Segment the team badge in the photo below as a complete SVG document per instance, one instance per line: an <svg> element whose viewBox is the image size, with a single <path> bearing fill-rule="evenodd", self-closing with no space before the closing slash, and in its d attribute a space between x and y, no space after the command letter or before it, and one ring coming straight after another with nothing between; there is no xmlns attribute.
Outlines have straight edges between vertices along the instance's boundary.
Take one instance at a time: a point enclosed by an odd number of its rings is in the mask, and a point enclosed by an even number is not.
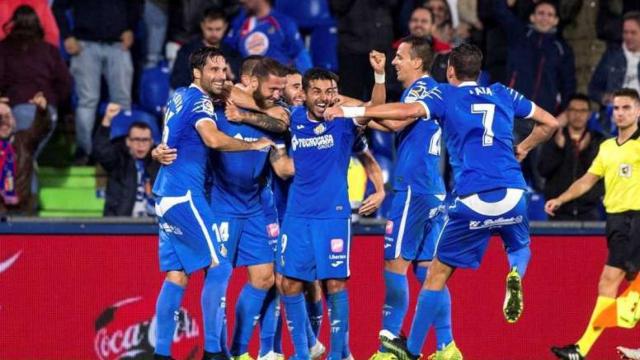
<svg viewBox="0 0 640 360"><path fill-rule="evenodd" d="M271 238L275 238L279 236L279 227L277 223L267 224L267 232L269 237Z"/></svg>
<svg viewBox="0 0 640 360"><path fill-rule="evenodd" d="M227 248L223 245L225 244L222 244L220 249L220 253L223 257L227 257L227 252L228 254Z"/></svg>
<svg viewBox="0 0 640 360"><path fill-rule="evenodd" d="M619 171L619 176L627 178L630 178L632 175L632 167L628 164L623 164L620 164Z"/></svg>
<svg viewBox="0 0 640 360"><path fill-rule="evenodd" d="M385 234L387 235L391 235L393 233L393 229L394 225L393 221L389 220L388 220L385 227Z"/></svg>
<svg viewBox="0 0 640 360"><path fill-rule="evenodd" d="M319 135L325 132L326 128L324 124L320 124L314 128L314 133L317 135Z"/></svg>
<svg viewBox="0 0 640 360"><path fill-rule="evenodd" d="M331 251L334 253L339 253L343 252L344 248L344 243L343 239L332 239L331 242Z"/></svg>

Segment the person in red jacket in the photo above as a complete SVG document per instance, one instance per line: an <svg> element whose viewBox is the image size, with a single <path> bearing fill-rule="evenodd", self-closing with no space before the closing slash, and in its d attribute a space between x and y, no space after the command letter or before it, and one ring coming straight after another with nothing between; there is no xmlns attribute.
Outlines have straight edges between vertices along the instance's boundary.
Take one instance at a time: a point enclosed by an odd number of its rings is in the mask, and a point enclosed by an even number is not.
<svg viewBox="0 0 640 360"><path fill-rule="evenodd" d="M11 30L11 18L17 8L23 5L29 6L35 11L44 31L44 40L48 43L56 47L60 47L60 38L59 29L47 0L4 0L0 2L0 40L1 40L8 36Z"/></svg>

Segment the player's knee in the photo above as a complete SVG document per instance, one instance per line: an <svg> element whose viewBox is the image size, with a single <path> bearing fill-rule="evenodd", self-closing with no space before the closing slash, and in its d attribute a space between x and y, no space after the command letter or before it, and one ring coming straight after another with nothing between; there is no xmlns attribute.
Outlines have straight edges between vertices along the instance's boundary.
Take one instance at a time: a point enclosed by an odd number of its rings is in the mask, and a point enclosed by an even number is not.
<svg viewBox="0 0 640 360"><path fill-rule="evenodd" d="M301 293L303 289L303 283L297 280L292 279L285 277L283 277L281 284L281 293L285 295L295 295Z"/></svg>
<svg viewBox="0 0 640 360"><path fill-rule="evenodd" d="M621 270L605 269L601 275L599 280L598 287L598 291L600 295L615 297L617 293L618 288L624 277L624 272Z"/></svg>
<svg viewBox="0 0 640 360"><path fill-rule="evenodd" d="M182 287L186 287L188 283L189 277L185 272L181 271L170 271L166 273L165 281L168 281L176 284Z"/></svg>
<svg viewBox="0 0 640 360"><path fill-rule="evenodd" d="M264 272L264 273L259 274L256 276L252 276L250 280L251 285L256 288L261 289L269 289L273 287L275 283L275 277L273 273Z"/></svg>
<svg viewBox="0 0 640 360"><path fill-rule="evenodd" d="M398 258L391 260L385 260L385 270L398 274L405 275L410 264L411 263L407 261L402 258L403 257L398 257Z"/></svg>
<svg viewBox="0 0 640 360"><path fill-rule="evenodd" d="M329 294L333 294L342 291L346 288L346 280L344 279L331 279L326 281L326 285L327 293Z"/></svg>

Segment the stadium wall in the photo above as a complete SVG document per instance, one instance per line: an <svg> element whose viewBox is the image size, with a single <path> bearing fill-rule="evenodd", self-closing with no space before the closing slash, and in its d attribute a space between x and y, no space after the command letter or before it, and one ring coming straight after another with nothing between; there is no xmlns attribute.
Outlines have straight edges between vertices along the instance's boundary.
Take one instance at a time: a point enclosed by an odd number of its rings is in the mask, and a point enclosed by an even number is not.
<svg viewBox="0 0 640 360"><path fill-rule="evenodd" d="M56 226L58 234L27 234L49 225L23 225L7 230L6 223L0 229L0 284L0 359L86 359L149 358L154 330L153 317L156 296L163 277L158 271L157 237L148 233L154 227L120 226L118 233L129 230L125 235L105 234L106 229L82 226L63 233L64 227ZM606 257L606 244L600 230L584 232L580 235L566 235L576 230L539 231L533 238L533 258L525 280L525 312L516 325L507 324L501 313L507 262L499 239L493 239L479 271L457 271L450 285L452 295L454 335L467 360L483 360L554 359L548 349L550 345L570 343L581 335L595 301L598 277ZM351 348L356 359L368 358L376 349L384 293L382 278L382 235L356 235L352 250L352 278L349 284L351 301ZM199 289L202 283L202 274L193 275L184 303L181 326L175 337L174 354L177 359L199 359L203 332L199 302ZM592 351L591 359L616 359L615 345L640 346L638 330L613 329L606 331ZM233 325L233 303L245 279L245 272L235 273L228 293L229 323ZM328 344L328 321L325 316L321 341ZM427 354L434 347L433 332L424 350ZM419 289L411 275L412 295ZM257 350L257 342L253 341L251 348L253 355ZM360 233L377 232L361 228ZM407 333L410 324L404 323Z"/></svg>

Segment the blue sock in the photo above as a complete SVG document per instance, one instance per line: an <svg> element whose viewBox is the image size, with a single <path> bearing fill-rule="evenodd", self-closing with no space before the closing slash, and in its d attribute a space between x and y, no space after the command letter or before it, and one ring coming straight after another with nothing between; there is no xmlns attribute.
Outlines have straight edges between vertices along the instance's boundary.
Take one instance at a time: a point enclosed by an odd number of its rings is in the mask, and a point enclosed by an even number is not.
<svg viewBox="0 0 640 360"><path fill-rule="evenodd" d="M347 342L348 345L349 313L349 302L347 289L331 294L327 295L327 300L330 311L331 336L330 337L330 353L328 357L329 360L341 360L344 347Z"/></svg>
<svg viewBox="0 0 640 360"><path fill-rule="evenodd" d="M320 331L323 318L323 302L324 301L320 300L316 302L307 301L307 309L313 332L317 339L319 335L319 331Z"/></svg>
<svg viewBox="0 0 640 360"><path fill-rule="evenodd" d="M228 330L226 314L225 315L223 319L223 324L220 339L220 344L221 352L223 353L229 358L231 357L229 349L227 344L228 338ZM226 297L225 299L225 304L226 302Z"/></svg>
<svg viewBox="0 0 640 360"><path fill-rule="evenodd" d="M444 292L441 309L436 316L433 323L435 331L436 337L437 350L441 350L454 340L453 339L451 324L451 296L448 288L446 284L443 290Z"/></svg>
<svg viewBox="0 0 640 360"><path fill-rule="evenodd" d="M255 325L259 319L260 313L268 291L256 288L247 283L243 288L237 299L235 314L235 321L231 351L232 356L242 355L248 351L248 346Z"/></svg>
<svg viewBox="0 0 640 360"><path fill-rule="evenodd" d="M342 359L345 359L351 355L351 353L349 343L349 328L347 327L345 334L345 339L342 351Z"/></svg>
<svg viewBox="0 0 640 360"><path fill-rule="evenodd" d="M418 266L420 265L416 264L413 267L414 273L418 282L419 282L420 286L422 287L426 279L428 271L428 268L423 266Z"/></svg>
<svg viewBox="0 0 640 360"><path fill-rule="evenodd" d="M276 321L276 327L274 336L273 349L275 353L283 354L282 345L282 333L283 323L282 308L279 299L276 305L276 312L277 316ZM280 300L280 295L279 298Z"/></svg>
<svg viewBox="0 0 640 360"><path fill-rule="evenodd" d="M389 331L395 335L399 335L402 327L403 321L407 313L409 302L409 294L408 283L406 275L399 274L384 270L385 292L385 301L383 307L383 313L382 328Z"/></svg>
<svg viewBox="0 0 640 360"><path fill-rule="evenodd" d="M176 325L176 313L179 309L185 290L184 288L170 281L164 281L160 292L157 299L156 308L157 323L156 338L156 343L155 354L166 356L171 356L171 347Z"/></svg>
<svg viewBox="0 0 640 360"><path fill-rule="evenodd" d="M208 270L205 278L201 296L201 302L204 326L204 350L213 353L222 351L222 339L225 320L226 302L226 292L232 269L230 264L221 264Z"/></svg>
<svg viewBox="0 0 640 360"><path fill-rule="evenodd" d="M312 327L311 322L311 321L308 317L305 326L305 333L307 337L307 341L308 345L310 348L316 345L317 339Z"/></svg>
<svg viewBox="0 0 640 360"><path fill-rule="evenodd" d="M513 252L510 252L507 254L509 262L511 268L515 266L521 278L524 278L531 256L531 251L529 246L525 247Z"/></svg>
<svg viewBox="0 0 640 360"><path fill-rule="evenodd" d="M305 300L303 294L302 293L294 295L281 295L282 301L285 307L288 328L294 347L295 353L294 358L299 359L309 359L309 348L305 329L308 318L306 311Z"/></svg>
<svg viewBox="0 0 640 360"><path fill-rule="evenodd" d="M407 347L410 352L416 356L420 354L429 329L433 323L438 313L441 311L443 303L445 297L444 290L436 291L424 289L420 291L417 305L409 336L407 340Z"/></svg>
<svg viewBox="0 0 640 360"><path fill-rule="evenodd" d="M260 328L260 348L259 355L263 356L273 350L274 346L274 340L276 329L276 321L279 321L279 314L276 313L276 305L280 300L274 287L269 290L261 311Z"/></svg>

